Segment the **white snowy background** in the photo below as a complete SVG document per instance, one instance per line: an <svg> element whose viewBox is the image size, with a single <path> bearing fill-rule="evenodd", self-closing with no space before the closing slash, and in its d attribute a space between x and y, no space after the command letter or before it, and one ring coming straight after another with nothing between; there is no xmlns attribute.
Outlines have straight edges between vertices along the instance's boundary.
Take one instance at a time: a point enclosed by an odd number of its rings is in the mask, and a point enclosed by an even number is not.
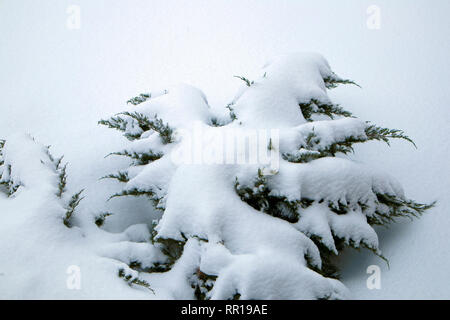
<svg viewBox="0 0 450 320"><path fill-rule="evenodd" d="M231 100L241 82L232 75L242 75L251 79L268 58L276 55L296 51L314 51L325 55L335 73L358 82L363 87L344 86L330 92L331 98L359 117L382 126L403 129L418 145L417 151L409 143L394 141L390 149L382 143L366 143L356 147L356 158L392 174L402 183L408 196L420 202L438 201L438 205L418 221L401 223L379 233L381 249L390 262L390 268L380 259L367 252L347 251L340 258L343 280L355 299L450 299L450 216L449 124L450 120L450 69L448 65L450 29L450 2L445 0L381 1L348 0L344 1L264 1L188 1L174 0L122 1L104 0L40 1L0 0L0 138L6 138L13 132L28 132L44 144L51 144L54 155L64 154L69 164L69 192L85 188L86 198L81 205L85 212L103 210L105 201L112 192L113 184L97 181L123 160L104 159L105 155L120 148L123 139L118 134L97 125L98 120L125 109L125 100L138 94L179 82L189 83L202 89L212 106L224 106ZM152 221L144 209L145 201L136 211L136 199L114 202L116 214L107 220L106 229L119 232L126 225ZM381 267L381 290L368 290L366 268L373 263ZM379 6L381 15L380 29L372 30L367 27L367 8L371 5ZM80 29L67 29L67 7L77 5L81 10ZM62 263L53 268L54 278L61 278L63 288L67 264ZM0 264L0 298L10 289L1 284L3 272ZM30 268L39 268L39 262L24 262ZM101 294L107 298L107 286Z"/></svg>

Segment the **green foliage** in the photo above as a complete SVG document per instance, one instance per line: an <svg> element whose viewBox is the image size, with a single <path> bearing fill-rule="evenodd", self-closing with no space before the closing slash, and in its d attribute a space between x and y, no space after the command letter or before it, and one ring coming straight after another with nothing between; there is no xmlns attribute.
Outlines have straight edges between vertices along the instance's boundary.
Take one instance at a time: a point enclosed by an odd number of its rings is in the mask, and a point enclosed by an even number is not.
<svg viewBox="0 0 450 320"><path fill-rule="evenodd" d="M343 84L351 84L357 86L361 88L362 87L353 81L346 79L342 79L337 76L338 75L333 74L333 76L324 78L324 82L327 89L332 89L338 87L338 85Z"/></svg>
<svg viewBox="0 0 450 320"><path fill-rule="evenodd" d="M6 142L5 140L0 139L0 166L4 164L2 156L2 150ZM1 174L0 177L1 179Z"/></svg>
<svg viewBox="0 0 450 320"><path fill-rule="evenodd" d="M0 181L0 184L4 186L6 190L6 193L8 196L9 197L17 191L20 186L19 184L14 184L14 182L10 180L6 180L4 179ZM7 176L10 176L11 174L11 166L9 165L3 168L2 176L0 176L0 180L2 177L4 173L7 172Z"/></svg>
<svg viewBox="0 0 450 320"><path fill-rule="evenodd" d="M48 158L54 165L54 169L55 171L58 175L58 188L57 195L60 199L64 193L66 189L67 181L67 171L66 173L68 163L62 164L62 159L63 161L64 156L62 156L58 158L54 158L50 151L50 146L46 146L46 148L45 152Z"/></svg>
<svg viewBox="0 0 450 320"><path fill-rule="evenodd" d="M141 272L151 273L156 272L160 273L164 272L169 271L172 265L172 264L155 262L151 267L145 267L147 268L142 267L142 263L139 261L131 261L129 265L130 268L136 271Z"/></svg>
<svg viewBox="0 0 450 320"><path fill-rule="evenodd" d="M225 107L229 110L229 114L232 121L236 120L237 118L236 113L235 115L234 108L232 107L234 104L234 102L230 103Z"/></svg>
<svg viewBox="0 0 450 320"><path fill-rule="evenodd" d="M396 221L396 218L410 218L408 219L418 218L422 215L428 210L436 205L436 200L430 204L424 204L415 202L411 200L401 199L397 197L391 195L385 194L376 194L379 205L374 215L368 217L368 223L372 225L380 225L385 226Z"/></svg>
<svg viewBox="0 0 450 320"><path fill-rule="evenodd" d="M61 198L65 190L67 182L67 175L66 171L67 167L67 163L63 165L62 163L63 157L57 158L53 157L50 151L50 146L45 146L45 154L50 162L50 164L53 164L53 168L54 172L58 175L58 184L57 188L58 190L56 194L59 198ZM20 184L16 184L14 181L8 180L0 183L6 187L8 196L10 196L16 192L20 186ZM1 152L6 142L5 140L0 140L0 165L4 165ZM8 177L9 175L10 177L12 168L11 165L8 165L3 169L3 173L6 172ZM35 141L35 139L31 137L32 140ZM43 163L45 162L42 160L40 161Z"/></svg>
<svg viewBox="0 0 450 320"><path fill-rule="evenodd" d="M134 104L132 105L137 105L146 101L151 98L151 93L144 93L146 94L141 94L138 96L132 98L127 101L127 103Z"/></svg>
<svg viewBox="0 0 450 320"><path fill-rule="evenodd" d="M352 117L352 114L348 111L344 110L341 106L330 103L323 103L316 99L312 99L306 103L300 103L299 106L304 117L309 122L313 121L312 116L313 114L325 115L334 120L334 116Z"/></svg>
<svg viewBox="0 0 450 320"><path fill-rule="evenodd" d="M198 267L195 273L190 280L191 286L194 290L195 297L199 300L205 300L207 299L207 295L212 289L217 278L217 276L214 276L203 273Z"/></svg>
<svg viewBox="0 0 450 320"><path fill-rule="evenodd" d="M110 200L117 197L128 196L142 196L146 197L150 200L151 200L155 208L155 209L164 210L161 206L161 204L162 198L158 197L154 191L150 189L146 190L144 189L134 188L130 188L132 189L127 189L115 194L111 196L108 200Z"/></svg>
<svg viewBox="0 0 450 320"><path fill-rule="evenodd" d="M210 121L211 121L211 126L218 127L222 126L222 125L218 119L216 118L218 117L212 117Z"/></svg>
<svg viewBox="0 0 450 320"><path fill-rule="evenodd" d="M128 273L126 273L125 269L121 268L120 270L119 268L118 274L119 278L122 278L130 287L134 285L137 285L145 288L149 290L154 294L155 293L153 289L151 288L149 283L147 281L137 278L139 277L134 277L134 276Z"/></svg>
<svg viewBox="0 0 450 320"><path fill-rule="evenodd" d="M314 203L324 203L325 199L320 200L302 199L298 201L289 201L284 197L273 196L267 182L270 177L264 176L260 170L257 176L251 186L242 186L236 177L235 189L240 198L255 209L275 217L277 217L292 223L296 223L302 217L298 214L302 209L306 209ZM400 217L417 218L429 209L433 207L436 203L428 204L417 203L411 200L405 200L397 197L384 194L377 194L380 210L376 210L375 214L367 217L367 222L371 225L381 225L386 226L390 223L395 222L395 218ZM323 266L319 269L309 261L309 267L319 273L327 277L335 278L339 278L339 271L336 265L336 254L323 244L321 238L314 235L306 234L316 245L319 250ZM382 259L389 265L389 261L375 248L364 242L357 243L350 239L345 240L333 234L334 241L336 248L339 252L348 247L359 250L363 248L368 250ZM349 206L340 202L334 203L328 201L328 206L331 212L340 215L347 214L351 209ZM364 211L368 208L368 204L360 203L360 208Z"/></svg>
<svg viewBox="0 0 450 320"><path fill-rule="evenodd" d="M140 139L143 133L152 130L158 133L161 139L163 144L173 143L173 129L155 114L152 118L139 112L131 112L125 111L108 120L102 120L98 123L122 131L128 140L135 140ZM164 272L170 270L175 261L179 259L183 251L185 241L178 241L171 239L167 239L157 238L156 231L153 229L151 241L156 246L166 255L168 261L155 263L150 267L143 268L141 261L130 261L130 268L140 272ZM150 150L143 152L125 150L118 152L114 152L106 156L112 155L125 156L131 159L133 166L139 166L146 165L163 157L163 153ZM108 199L124 196L143 196L152 201L153 207L160 210L165 210L162 206L162 199L151 189L130 188L113 195ZM127 169L113 174L106 175L102 179L106 178L115 179L126 184L130 179ZM125 274L125 270L122 270L119 275L131 285L134 284L149 287L145 281L135 278L130 275ZM146 95L142 95L131 99L127 102L135 105L139 104L151 98L150 94ZM110 214L102 214L96 217L95 223L99 226L103 225L105 218Z"/></svg>
<svg viewBox="0 0 450 320"><path fill-rule="evenodd" d="M132 98L127 101L128 105L129 104L137 105L142 103L152 98L152 94L150 93L143 93L138 96ZM163 94L167 94L169 92L166 90L164 90Z"/></svg>
<svg viewBox="0 0 450 320"><path fill-rule="evenodd" d="M158 132L164 144L167 144L173 142L173 136L172 138L173 131L172 127L171 129L168 124L164 124L163 120L157 117L157 115L154 116L154 119L150 119L146 116L140 113L136 112L131 113L129 112L124 112L123 115L126 115L136 120L139 126L142 130L144 132L151 130Z"/></svg>
<svg viewBox="0 0 450 320"><path fill-rule="evenodd" d="M8 182L2 180L3 171L8 170L10 171L10 168L3 168L3 170L0 170L0 185L1 185L5 186L6 189L9 196L9 186ZM1 139L0 140L0 166L3 166L4 164L4 162L3 157L2 150L4 146L6 141Z"/></svg>
<svg viewBox="0 0 450 320"><path fill-rule="evenodd" d="M184 237L184 241L175 240L175 239L157 237L153 239L154 243L157 243L161 245L161 251L166 255L168 259L167 266L168 269L180 258L183 252L185 243L187 240L187 238L183 236Z"/></svg>
<svg viewBox="0 0 450 320"><path fill-rule="evenodd" d="M242 186L236 177L235 183L235 189L240 198L255 209L262 212L269 214L275 217L281 218L290 222L294 222L298 221L298 214L297 212L299 203L294 201L290 201L285 197L272 195L267 183L268 177L263 175L261 170L258 170L258 175L251 186Z"/></svg>
<svg viewBox="0 0 450 320"><path fill-rule="evenodd" d="M321 268L316 267L318 266L313 265L310 258L307 261L308 267L320 274L326 277L337 279L340 277L339 270L336 265L336 254L323 244L321 237L314 235L307 235L315 244L319 250L322 262ZM334 237L335 246L338 252L344 250L344 242L340 238Z"/></svg>
<svg viewBox="0 0 450 320"><path fill-rule="evenodd" d="M145 165L150 163L161 158L164 155L161 153L156 153L151 150L141 153L134 152L130 152L126 150L122 150L124 151L109 153L106 157L113 155L124 156L128 157L132 159L134 165Z"/></svg>
<svg viewBox="0 0 450 320"><path fill-rule="evenodd" d="M112 213L104 212L105 213L101 213L97 216L96 216L94 221L96 225L100 228L104 223L107 217L112 215Z"/></svg>
<svg viewBox="0 0 450 320"><path fill-rule="evenodd" d="M232 300L240 300L241 294L237 292L236 292L231 299Z"/></svg>
<svg viewBox="0 0 450 320"><path fill-rule="evenodd" d="M151 236L149 241L165 255L166 259L164 262L160 261L156 262L153 262L151 266L142 267L142 261L134 260L129 263L129 267L134 270L140 272L152 273L153 272L165 272L170 270L173 265L181 256L183 252L184 246L187 239L185 237L183 241L178 241L173 239L169 239L157 238L157 234L155 228L157 224L157 220L153 220L152 227Z"/></svg>
<svg viewBox="0 0 450 320"><path fill-rule="evenodd" d="M57 196L61 198L66 189L67 179L67 175L66 171L67 167L67 163L63 166L61 168L60 164L60 160L59 162L56 169L58 173L58 179L59 179Z"/></svg>
<svg viewBox="0 0 450 320"><path fill-rule="evenodd" d="M314 127L312 130L307 136L305 140L305 144L301 146L299 151L292 153L286 153L282 154L282 158L290 162L299 163L306 163L324 157L334 157L338 153L344 154L353 153L354 151L353 145L356 143L361 143L372 140L383 141L390 145L390 139L403 139L411 143L416 146L414 142L407 136L406 136L402 130L383 128L372 125L369 125L365 130L366 137L355 137L351 136L326 146L319 146L321 140L314 131Z"/></svg>
<svg viewBox="0 0 450 320"><path fill-rule="evenodd" d="M123 112L118 115L123 115L129 117L134 120L134 124L138 126L141 132L131 132L127 131L129 121L119 116L112 117L108 120L101 120L97 123L108 126L109 128L113 128L123 132L125 137L130 140L135 140L140 138L143 132L151 130L158 132L164 144L173 142L173 130L168 124L164 124L163 120L159 118L155 115L153 119L151 119L145 115L141 113L137 112Z"/></svg>
<svg viewBox="0 0 450 320"><path fill-rule="evenodd" d="M118 116L114 116L116 117L112 117L108 120L102 120L98 121L98 124L104 125L109 127L123 132L126 130L127 126L127 121L124 119Z"/></svg>
<svg viewBox="0 0 450 320"><path fill-rule="evenodd" d="M307 136L305 140L306 145L302 146L298 152L292 153L283 153L282 158L290 162L299 163L305 163L325 156L321 151L315 150L320 141L315 132L313 127L312 131Z"/></svg>
<svg viewBox="0 0 450 320"><path fill-rule="evenodd" d="M156 245L167 258L166 263L162 264L156 265L152 268L158 268L161 270L157 272L170 270L172 266L181 256L184 250L184 246L187 240L184 234L180 234L183 238L182 241L169 238L164 238L158 237L157 233L156 228L158 220L152 221L151 236L150 240L152 244Z"/></svg>
<svg viewBox="0 0 450 320"><path fill-rule="evenodd" d="M129 179L128 172L124 171L120 171L114 174L110 174L103 177L100 179L115 179L119 181L119 182L123 182L125 183L129 181Z"/></svg>
<svg viewBox="0 0 450 320"><path fill-rule="evenodd" d="M317 201L304 198L297 201L290 201L283 197L276 196L272 195L267 180L271 177L263 176L260 170L252 185L248 186L242 186L236 177L235 190L242 200L257 210L292 223L298 222L301 218L299 213L303 209L307 208ZM320 269L312 264L312 260L306 256L310 268L327 277L338 278L339 276L338 268L335 264L336 254L325 246L320 237L313 235L306 235L318 246L322 261L322 266ZM335 245L338 251L342 251L346 246L358 249L361 247L368 249L378 256L387 261L376 249L371 247L365 243L356 243L351 240L346 241L334 235ZM350 209L348 206L341 203L335 204L328 202L329 209L336 214L346 214ZM326 200L319 200L319 204Z"/></svg>
<svg viewBox="0 0 450 320"><path fill-rule="evenodd" d="M369 125L366 130L367 140L376 140L383 141L389 145L390 145L389 139L403 139L411 143L417 148L417 147L413 140L406 135L405 135L403 131L398 129L391 129L379 127L374 125Z"/></svg>
<svg viewBox="0 0 450 320"><path fill-rule="evenodd" d="M239 79L245 82L248 87L249 87L254 84L254 81L250 81L250 80L242 76L234 76L234 77Z"/></svg>
<svg viewBox="0 0 450 320"><path fill-rule="evenodd" d="M298 151L300 152L294 153L283 153L282 155L283 159L284 159L290 162L297 163L306 163L319 158L323 157L323 154L317 151L305 149L302 149Z"/></svg>
<svg viewBox="0 0 450 320"><path fill-rule="evenodd" d="M290 162L299 163L305 163L324 157L330 156L334 156L338 151L338 146L340 152L346 153L349 151L344 147L348 145L351 138L348 138L348 140L341 143L336 143L331 145L324 148L319 146L320 139L315 132L313 127L311 132L307 136L305 140L305 144L301 146L300 150L294 153L285 153L281 156L286 160Z"/></svg>
<svg viewBox="0 0 450 320"><path fill-rule="evenodd" d="M66 212L64 217L63 220L64 225L65 225L69 228L73 227L72 226L72 222L71 221L73 217L75 210L79 204L80 202L84 197L81 197L81 195L84 190L80 190L80 191L72 196L66 208Z"/></svg>

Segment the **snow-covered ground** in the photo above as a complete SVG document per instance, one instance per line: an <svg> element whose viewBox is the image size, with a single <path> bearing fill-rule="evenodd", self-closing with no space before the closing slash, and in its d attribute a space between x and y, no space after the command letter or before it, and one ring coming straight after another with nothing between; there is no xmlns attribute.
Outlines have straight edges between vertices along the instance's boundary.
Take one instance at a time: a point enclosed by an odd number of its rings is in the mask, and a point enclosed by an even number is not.
<svg viewBox="0 0 450 320"><path fill-rule="evenodd" d="M331 98L359 117L387 127L403 129L419 145L417 150L407 143L393 142L391 147L373 142L357 146L355 157L395 176L402 184L408 196L422 202L438 201L438 205L419 220L394 225L389 229L379 231L380 246L390 263L390 268L381 260L366 252L345 252L340 259L343 281L356 299L449 298L450 243L448 239L450 202L449 138L450 69L447 65L450 25L446 15L450 8L449 1L307 1L142 1L27 1L5 0L0 2L0 139L21 132L28 133L44 144L51 144L54 156L63 154L68 162L69 193L85 188L85 198L81 204L83 222L99 212L114 209L116 214L108 218L105 228L122 233L124 226L151 222L153 215L147 211L145 203L130 199L105 201L116 189L115 183L97 180L124 163L121 159L104 159L105 155L121 148L125 141L120 135L97 125L98 120L124 110L127 99L138 94L179 82L189 83L203 89L211 106L224 106L232 99L242 82L232 75L241 75L253 80L264 62L273 56L295 51L314 51L324 54L337 74L357 81L363 87L344 86L330 92ZM118 280L109 270L113 267L96 255L84 256L82 247L89 247L90 243L82 243L70 254L72 237L63 247L51 246L52 241L65 241L49 235L37 250L35 262L15 259L5 267L0 264L0 297L116 297L145 298L142 292L109 283ZM66 290L66 268L77 263L86 273L84 289L79 292ZM367 267L374 264L381 266L381 290L370 290L366 288ZM16 252L19 258L33 243L26 230L17 230L17 236L25 239L21 249L0 243L4 253ZM378 6L381 16L380 29L370 30L366 23L369 16L366 11L370 5ZM80 6L80 29L68 29L67 20L74 11L66 10L72 5ZM24 288L14 288L13 282L29 284ZM118 234L115 241L125 241L126 235ZM20 222L8 213L8 221ZM102 235L99 244L112 235ZM29 270L39 270L41 278Z"/></svg>

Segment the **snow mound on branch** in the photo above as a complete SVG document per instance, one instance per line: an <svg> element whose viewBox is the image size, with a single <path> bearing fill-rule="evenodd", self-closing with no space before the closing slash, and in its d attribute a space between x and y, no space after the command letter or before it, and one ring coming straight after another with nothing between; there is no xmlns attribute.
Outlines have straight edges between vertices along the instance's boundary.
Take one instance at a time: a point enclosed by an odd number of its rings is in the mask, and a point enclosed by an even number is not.
<svg viewBox="0 0 450 320"><path fill-rule="evenodd" d="M183 128L190 125L196 121L201 121L205 123L210 123L211 115L211 111L204 93L200 90L192 86L185 84L180 84L169 87L165 94L160 95L141 104L136 107L135 111L146 115L151 118L158 116L175 128Z"/></svg>
<svg viewBox="0 0 450 320"><path fill-rule="evenodd" d="M226 249L224 245L207 243L204 247L200 268L209 274L219 276L210 294L212 299L225 299L239 292L241 299L317 299L317 297L325 297L329 299L344 299L348 294L346 288L336 280L324 278L307 268L301 263L292 259L291 255L278 254L268 251L260 251L256 254L245 254L233 255Z"/></svg>
<svg viewBox="0 0 450 320"><path fill-rule="evenodd" d="M284 196L291 200L298 200L304 198L314 200L326 200L337 205L339 202L346 205L355 205L359 202L366 203L368 202L373 203L376 199L376 193L380 193L403 197L404 195L403 190L397 181L393 178L381 172L376 171L365 165L347 159L339 158L325 157L308 163L300 164L292 163L285 161L281 161L279 173L270 178L270 185L272 189L272 193L276 195Z"/></svg>
<svg viewBox="0 0 450 320"><path fill-rule="evenodd" d="M236 167L228 166L226 170L223 166L180 166L172 180L169 189L165 212L157 228L159 238L170 238L180 240L193 237L204 239L213 244L222 243L227 249L215 252L215 259L219 261L234 260L233 266L223 272L219 271L214 272L220 277L226 277L219 284L219 289L215 290L210 297L224 299L228 293L236 291L248 298L254 298L259 277L264 278L265 290L255 296L261 298L275 297L278 293L270 291L280 287L280 283L295 283L295 290L286 292L282 297L294 299L307 298L320 298L333 296L336 289L335 284L316 274L311 278L308 277L315 272L307 269L305 255L315 265L320 267L321 262L318 250L312 241L296 230L294 226L284 220L276 219L255 210L242 201L237 195L233 187ZM267 273L275 265L284 264L287 272ZM244 282L228 282L229 278L244 278L253 275ZM343 297L345 293L341 289L335 294ZM222 282L227 284L228 289L220 287ZM208 256L208 249L203 254Z"/></svg>
<svg viewBox="0 0 450 320"><path fill-rule="evenodd" d="M297 54L282 55L270 61L263 69L264 75L250 86L243 89L233 101L235 111L239 120L247 127L266 128L283 128L287 126L296 126L305 122L299 107L299 103L306 103L313 99L326 103L330 103L323 78L334 76L327 62L321 55L312 53L295 53Z"/></svg>
<svg viewBox="0 0 450 320"><path fill-rule="evenodd" d="M365 244L368 248L373 248L378 251L378 237L375 231L367 222L366 216L358 210L353 210L343 215L337 215L330 210L327 205L321 204L313 204L313 205L301 211L300 218L295 225L298 229L309 236L313 235L319 237L324 245L330 250L336 254L338 254L335 244L333 235L344 240L348 244L351 240L355 247L359 247L361 243Z"/></svg>

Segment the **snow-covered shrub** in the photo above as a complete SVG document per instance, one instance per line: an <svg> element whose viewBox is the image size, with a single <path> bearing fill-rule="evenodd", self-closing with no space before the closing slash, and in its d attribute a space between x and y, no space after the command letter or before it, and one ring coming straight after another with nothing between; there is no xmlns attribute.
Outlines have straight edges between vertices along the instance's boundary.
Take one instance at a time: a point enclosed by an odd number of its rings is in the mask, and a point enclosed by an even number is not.
<svg viewBox="0 0 450 320"><path fill-rule="evenodd" d="M402 131L382 128L356 118L348 111L330 101L326 91L340 84L355 84L349 80L342 79L332 72L326 60L317 54L293 54L276 58L266 65L261 78L253 81L240 77L245 83L236 97L227 107L230 114L218 116L213 112L202 92L188 85L175 86L161 92L144 94L131 99L132 108L100 123L121 131L129 141L128 147L113 154L130 158L131 166L108 176L124 184L122 191L112 196L142 196L150 199L154 208L161 211L163 217L156 222L152 234L152 241L168 257L164 263L158 263L156 268L143 268L139 260L129 266L143 272L172 272L179 286L190 286L198 299L337 299L347 297L346 288L337 280L338 272L332 260L344 247L366 248L382 257L376 232L371 226L388 224L398 217L412 217L420 215L431 206L407 199L399 183L389 175L347 158L355 143L377 140L389 143L389 139L399 138L412 142ZM224 141L213 137L227 137L231 130L275 130L277 140L268 140L263 153L279 155L277 168L269 168L261 163L207 162L204 157L208 152L226 149ZM215 141L183 161L179 161L181 155L207 139ZM248 148L233 154L233 159L248 156Z"/></svg>
<svg viewBox="0 0 450 320"><path fill-rule="evenodd" d="M67 177L66 171L67 165L62 163L63 157L58 158L54 158L50 152L50 146L45 146L38 143L31 136L24 134L13 135L12 140L6 141L2 140L0 144L0 182L4 187L7 194L11 197L22 188L24 188L41 197L48 200L49 204L58 203L62 211L61 218L64 225L71 227L73 216L76 208L82 199L81 194L82 190L68 198L65 193L66 189Z"/></svg>
<svg viewBox="0 0 450 320"><path fill-rule="evenodd" d="M66 191L67 179L66 166L60 158L54 158L50 152L50 147L42 145L27 134L11 134L6 141L0 139L0 215L2 220L0 226L0 265L2 269L2 278L0 289L3 297L18 299L36 298L49 299L115 298L146 297L153 290L146 281L138 277L138 272L128 266L139 260L143 267L149 267L156 263L166 261L166 257L154 246L149 243L150 234L146 225L132 225L121 233L109 233L95 226L93 217L88 215L88 219L82 219L78 216L82 211L79 206L82 190L72 195ZM79 271L86 284L90 285L96 290L80 290L71 290L70 273L73 266ZM105 218L108 214L101 214L95 221L96 225L101 225L100 220Z"/></svg>

